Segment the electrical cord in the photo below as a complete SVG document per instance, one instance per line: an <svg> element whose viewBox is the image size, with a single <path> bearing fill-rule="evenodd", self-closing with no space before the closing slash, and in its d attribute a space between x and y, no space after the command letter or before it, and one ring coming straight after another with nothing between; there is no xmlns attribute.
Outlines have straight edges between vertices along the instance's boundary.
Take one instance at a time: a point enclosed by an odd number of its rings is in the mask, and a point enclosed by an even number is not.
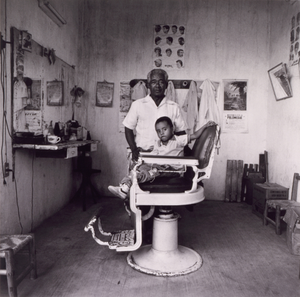
<svg viewBox="0 0 300 297"><path fill-rule="evenodd" d="M13 139L13 137L10 131L9 126L7 120L7 113L8 112L4 111L4 116L6 125L6 129L11 139Z"/></svg>
<svg viewBox="0 0 300 297"><path fill-rule="evenodd" d="M33 191L34 187L34 159L35 151L33 151L32 160L32 171L31 169L32 173L31 186L32 193L31 198L31 230L33 230L33 209L34 195Z"/></svg>
<svg viewBox="0 0 300 297"><path fill-rule="evenodd" d="M5 52L5 47L1 52L1 88L3 96L2 109L3 107L2 124L2 133L1 152L1 163L3 179L3 184L6 184L5 175L5 163L7 159L7 152L6 141L5 126L6 126L4 113L6 109L6 102L5 83L5 74L6 66L5 61L6 57ZM4 144L5 146L5 154L4 151ZM5 155L5 161L4 158L4 153Z"/></svg>
<svg viewBox="0 0 300 297"><path fill-rule="evenodd" d="M20 215L20 211L18 199L17 183L16 176L15 179L15 191L16 195L15 196L17 208L18 217L19 223L21 230L21 234L23 234L23 227L21 221Z"/></svg>

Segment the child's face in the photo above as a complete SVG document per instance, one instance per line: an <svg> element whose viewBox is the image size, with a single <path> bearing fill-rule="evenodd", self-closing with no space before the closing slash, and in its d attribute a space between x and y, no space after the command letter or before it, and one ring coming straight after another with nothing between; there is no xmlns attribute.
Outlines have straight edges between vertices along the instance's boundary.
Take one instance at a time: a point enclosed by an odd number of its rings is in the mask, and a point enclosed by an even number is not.
<svg viewBox="0 0 300 297"><path fill-rule="evenodd" d="M168 141L172 138L173 134L173 128L165 121L161 122L160 122L155 126L157 134L159 138L163 144L167 144Z"/></svg>

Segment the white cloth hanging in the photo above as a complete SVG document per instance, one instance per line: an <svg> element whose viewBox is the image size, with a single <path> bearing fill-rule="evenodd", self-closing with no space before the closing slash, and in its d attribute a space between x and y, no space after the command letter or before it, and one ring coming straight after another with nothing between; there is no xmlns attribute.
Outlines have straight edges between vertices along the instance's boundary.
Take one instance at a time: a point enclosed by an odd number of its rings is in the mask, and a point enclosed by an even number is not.
<svg viewBox="0 0 300 297"><path fill-rule="evenodd" d="M175 102L178 103L177 101L177 97L174 85L172 81L170 81L168 82L168 86L167 88L165 98L166 96L166 100L170 100Z"/></svg>
<svg viewBox="0 0 300 297"><path fill-rule="evenodd" d="M207 79L201 84L200 89L202 89L202 94L199 109L198 116L198 120L196 128L197 129L201 128L203 125L209 121L213 121L220 125L220 116L219 109L217 103L217 90L213 84L210 80Z"/></svg>
<svg viewBox="0 0 300 297"><path fill-rule="evenodd" d="M183 110L186 114L186 122L190 133L196 132L195 131L195 130L198 120L198 110L197 89L197 85L195 81L191 81L189 90L187 94L184 102L182 108Z"/></svg>
<svg viewBox="0 0 300 297"><path fill-rule="evenodd" d="M132 101L133 100L135 100L143 98L147 96L147 92L148 92L147 88L144 82L143 81L139 81L133 88L131 96Z"/></svg>

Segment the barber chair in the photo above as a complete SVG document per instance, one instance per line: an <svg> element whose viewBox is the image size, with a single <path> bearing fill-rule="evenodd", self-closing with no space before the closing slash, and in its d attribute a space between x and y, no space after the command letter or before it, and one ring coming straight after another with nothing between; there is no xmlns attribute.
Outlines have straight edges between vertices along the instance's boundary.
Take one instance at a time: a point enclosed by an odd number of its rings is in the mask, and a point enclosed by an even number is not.
<svg viewBox="0 0 300 297"><path fill-rule="evenodd" d="M91 231L93 239L99 244L107 246L119 252L123 252L128 251L127 263L133 268L137 270L151 275L162 276L175 276L184 275L195 271L201 267L202 263L202 259L200 255L190 248L178 245L178 215L171 208L175 206L192 205L205 200L204 189L201 181L210 177L213 163L215 150L219 136L219 127L215 125L205 129L199 139L197 139L193 147L191 156L187 157L172 157L144 155L141 156L141 161L146 163L178 165L182 165L186 166L186 171L179 177L160 177L151 182L138 184L136 177L136 172L138 165L132 170L132 174L133 184L130 190L129 206L132 214L133 230L125 230L114 233L105 232L102 227L100 218L95 215L85 227L86 232ZM149 219L153 215L155 207L158 207L158 214L154 216L153 226L152 245L142 245L142 236L143 220ZM100 233L109 237L109 241L103 241L96 236L95 225L97 222ZM150 206L150 212L143 216L141 209L144 206Z"/></svg>

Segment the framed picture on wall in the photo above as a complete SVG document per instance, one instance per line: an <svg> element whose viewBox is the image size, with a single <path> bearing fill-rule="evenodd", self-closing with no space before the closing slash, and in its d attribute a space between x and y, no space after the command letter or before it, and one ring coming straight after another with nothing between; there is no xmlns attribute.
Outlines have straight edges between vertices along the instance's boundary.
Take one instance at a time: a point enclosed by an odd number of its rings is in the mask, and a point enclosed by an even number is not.
<svg viewBox="0 0 300 297"><path fill-rule="evenodd" d="M32 35L26 31L21 31L21 43L22 49L30 52L32 51Z"/></svg>
<svg viewBox="0 0 300 297"><path fill-rule="evenodd" d="M63 82L61 81L49 81L51 82L47 82L47 105L52 106L59 106L63 105Z"/></svg>
<svg viewBox="0 0 300 297"><path fill-rule="evenodd" d="M269 76L273 90L275 97L277 101L280 100L292 97L292 92L290 84L288 78L286 70L286 65L283 63L279 64L268 71Z"/></svg>
<svg viewBox="0 0 300 297"><path fill-rule="evenodd" d="M96 89L96 106L101 107L112 107L113 98L114 84L115 83L110 83L106 81L102 81L104 82L97 82Z"/></svg>

